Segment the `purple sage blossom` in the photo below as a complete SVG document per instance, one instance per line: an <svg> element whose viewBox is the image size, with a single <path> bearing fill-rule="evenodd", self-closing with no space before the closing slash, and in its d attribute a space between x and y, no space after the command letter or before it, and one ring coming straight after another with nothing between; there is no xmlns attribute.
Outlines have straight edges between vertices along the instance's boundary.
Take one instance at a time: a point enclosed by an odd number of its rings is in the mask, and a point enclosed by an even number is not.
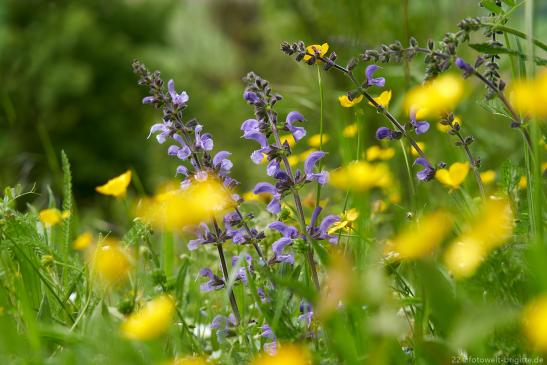
<svg viewBox="0 0 547 365"><path fill-rule="evenodd" d="M426 121L416 121L416 117L417 111L415 108L412 108L410 112L410 123L413 127L417 135L418 134L422 134L426 133L429 129L430 128L430 124Z"/></svg>
<svg viewBox="0 0 547 365"><path fill-rule="evenodd" d="M303 138L306 134L306 130L302 127L298 127L294 126L295 121L296 122L302 122L305 120L302 114L296 111L291 111L293 112L288 113L287 118L286 116L285 127L286 129L291 132L294 138L297 142Z"/></svg>
<svg viewBox="0 0 547 365"><path fill-rule="evenodd" d="M225 286L225 283L223 279L214 274L213 273L209 268L202 268L199 272L199 276L210 278L207 282L200 285L200 290L203 292L208 292L221 289Z"/></svg>
<svg viewBox="0 0 547 365"><path fill-rule="evenodd" d="M261 182L255 185L253 192L255 194L268 193L272 195L272 199L268 205L267 208L268 211L273 214L277 214L281 211L281 207L280 200L281 196L280 195L272 184L265 182Z"/></svg>
<svg viewBox="0 0 547 365"><path fill-rule="evenodd" d="M252 257L248 254L247 254L242 257L240 256L233 256L232 259L232 266L235 267L238 265L240 266L237 271L237 274L236 279L242 280L241 281L245 284L249 283L248 282L247 273L247 268L251 274L252 270L253 272L252 261ZM248 263L243 262L241 261L245 260Z"/></svg>
<svg viewBox="0 0 547 365"><path fill-rule="evenodd" d="M328 174L326 171L322 171L319 173L314 173L313 171L318 161L326 155L326 153L322 151L315 151L310 154L306 159L304 163L304 169L306 176L306 181L317 181L321 185L326 184L328 178Z"/></svg>
<svg viewBox="0 0 547 365"><path fill-rule="evenodd" d="M261 333L261 337L265 338L270 341L264 343L264 351L270 355L274 355L276 352L277 348L277 344L276 337L273 331L269 325L265 324L261 327L261 328L263 332Z"/></svg>
<svg viewBox="0 0 547 365"><path fill-rule="evenodd" d="M374 64L372 64L366 67L365 73L367 81L367 85L370 86L375 85L373 86L383 87L385 84L385 79L384 77L380 77L374 78L373 76L374 72L381 68L381 67L378 66Z"/></svg>
<svg viewBox="0 0 547 365"><path fill-rule="evenodd" d="M172 101L175 106L180 107L184 105L188 102L189 98L188 94L184 91L183 91L179 94L176 93L175 89L174 80L170 79L168 83L168 91L171 97Z"/></svg>
<svg viewBox="0 0 547 365"><path fill-rule="evenodd" d="M340 217L333 215L329 215L324 218L319 225L319 227L316 226L318 218L322 210L322 207L318 206L313 211L308 230L311 236L316 239L321 240L328 240L330 243L335 244L338 242L338 236L328 234L329 228L336 222L340 221Z"/></svg>
<svg viewBox="0 0 547 365"><path fill-rule="evenodd" d="M274 257L271 261L272 263L279 262L284 262L293 265L294 263L294 256L289 253L284 253L285 248L293 243L292 239L287 237L283 237L275 241L272 245L272 249L274 252Z"/></svg>
<svg viewBox="0 0 547 365"><path fill-rule="evenodd" d="M421 181L427 181L431 180L435 176L435 172L436 170L432 167L430 165L426 159L421 157L420 157L415 160L414 165L418 164L424 167L424 169L420 171L416 174L417 178Z"/></svg>
<svg viewBox="0 0 547 365"><path fill-rule="evenodd" d="M300 306L300 314L297 319L300 321L304 321L306 323L307 327L308 329L309 327L310 329L314 313L312 305L308 302L304 300L302 300Z"/></svg>
<svg viewBox="0 0 547 365"><path fill-rule="evenodd" d="M463 59L458 57L455 61L456 66L462 70L463 72L463 77L466 78L473 74L474 73L474 69L470 64L466 63Z"/></svg>

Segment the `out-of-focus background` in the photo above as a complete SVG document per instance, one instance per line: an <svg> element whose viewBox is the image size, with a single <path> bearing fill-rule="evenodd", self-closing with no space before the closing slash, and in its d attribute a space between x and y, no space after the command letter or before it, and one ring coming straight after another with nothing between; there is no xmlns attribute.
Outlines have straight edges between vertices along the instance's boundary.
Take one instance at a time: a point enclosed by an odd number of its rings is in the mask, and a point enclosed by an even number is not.
<svg viewBox="0 0 547 365"><path fill-rule="evenodd" d="M47 185L58 188L60 175L60 151L65 150L72 162L74 190L81 206L98 203L94 187L132 167L145 192L151 192L157 184L174 176L175 160L166 156L165 147L146 139L151 124L158 121L158 115L140 103L146 91L137 86L131 67L132 59L139 59L152 69L161 69L164 77L176 79L177 90L186 90L191 97L187 115L197 117L214 136L216 145L233 152L236 163L234 173L243 183L243 191L257 180L249 178L264 173L247 158L254 146L240 138L240 123L251 116L251 109L242 101L242 77L251 69L270 81L285 98L279 107L281 114L296 108L306 116L308 131L317 132L319 94L315 69L296 62L278 51L282 40L304 40L307 44L328 42L344 63L364 49L399 39L406 44L410 34L423 43L429 38L440 39L446 31L455 31L459 19L488 13L473 0L177 0L1 0L0 5L0 187L21 182L30 187L37 182L39 192ZM480 129L473 127L473 121L487 116L477 104L465 110L457 110L463 115L464 123L479 138L493 136L491 144L479 143L476 147L481 155L489 155L493 166L512 155L519 136L508 129L504 120L482 121ZM354 111L340 108L337 99L350 84L339 75L330 72L325 78L326 132L352 122ZM404 76L403 65L389 65L383 71L388 80L387 87L394 90L393 108L396 112L405 89L420 82L423 75L423 64L418 60L410 66L410 78ZM381 121L373 110L365 110L364 118L369 140ZM547 24L537 21L536 38L545 39ZM339 157L334 152L327 163L335 167ZM474 83L473 91L480 98L483 89ZM547 15L547 3L542 3L537 11ZM337 152L336 141L330 141L328 148ZM437 150L434 154L441 160L443 151Z"/></svg>

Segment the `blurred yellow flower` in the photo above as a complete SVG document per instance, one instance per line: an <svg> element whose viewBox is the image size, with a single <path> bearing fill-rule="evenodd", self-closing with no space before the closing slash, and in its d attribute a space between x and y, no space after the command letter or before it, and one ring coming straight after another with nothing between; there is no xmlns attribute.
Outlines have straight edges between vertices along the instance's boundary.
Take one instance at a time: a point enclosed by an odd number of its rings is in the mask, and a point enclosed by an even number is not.
<svg viewBox="0 0 547 365"><path fill-rule="evenodd" d="M298 156L294 155L291 155L287 157L287 161L288 160L290 166L296 166L299 162L300 160Z"/></svg>
<svg viewBox="0 0 547 365"><path fill-rule="evenodd" d="M524 174L523 176L521 176L517 184L519 188L523 190L527 188L527 178Z"/></svg>
<svg viewBox="0 0 547 365"><path fill-rule="evenodd" d="M437 129L442 132L444 133L448 133L451 129L452 128L448 125L444 125L439 122L437 124ZM461 127L462 123L461 117L457 116L455 116L453 122L454 123L456 123L457 122Z"/></svg>
<svg viewBox="0 0 547 365"><path fill-rule="evenodd" d="M464 86L461 77L450 74L443 74L435 79L424 84L415 87L408 92L404 100L405 109L409 114L412 109L418 111L417 118L439 117L442 112L447 112L453 110L463 95L464 91Z"/></svg>
<svg viewBox="0 0 547 365"><path fill-rule="evenodd" d="M388 106L390 101L392 97L392 91L390 90L385 90L387 91L383 91L378 97L375 97L372 99L385 108ZM370 101L369 104L370 105L375 106Z"/></svg>
<svg viewBox="0 0 547 365"><path fill-rule="evenodd" d="M359 212L354 208L353 208L346 211L342 216L340 221L334 223L328 231L328 234L332 234L340 230L349 231L352 229L354 223L359 216Z"/></svg>
<svg viewBox="0 0 547 365"><path fill-rule="evenodd" d="M204 359L200 357L186 357L184 358L176 359L170 362L166 362L166 363L162 365L207 365L207 361Z"/></svg>
<svg viewBox="0 0 547 365"><path fill-rule="evenodd" d="M348 96L344 94L338 97L339 102L342 107L349 108L355 106L355 105L360 103L363 99L363 95L360 95L356 97L352 100L349 100Z"/></svg>
<svg viewBox="0 0 547 365"><path fill-rule="evenodd" d="M497 175L495 171L493 170L487 170L479 174L480 175L481 179L484 184L489 184L493 183L496 179Z"/></svg>
<svg viewBox="0 0 547 365"><path fill-rule="evenodd" d="M435 178L443 184L454 189L458 189L463 181L464 181L469 171L469 164L466 162L462 163L456 162L448 168L438 170L435 175Z"/></svg>
<svg viewBox="0 0 547 365"><path fill-rule="evenodd" d="M320 145L321 139L321 135L320 134L316 134L309 137L308 142L309 146L316 148L318 148ZM322 142L323 144L327 143L330 139L330 136L327 134L323 134L322 138Z"/></svg>
<svg viewBox="0 0 547 365"><path fill-rule="evenodd" d="M334 186L341 189L353 189L359 191L365 191L375 187L388 187L392 182L392 175L387 165L381 163L377 164L373 164L363 161L354 161L347 165L331 172L329 179L329 183Z"/></svg>
<svg viewBox="0 0 547 365"><path fill-rule="evenodd" d="M514 225L513 220L513 213L509 202L505 199L490 199L484 203L479 213L474 220L447 249L444 256L444 262L453 275L458 278L467 277L473 275L476 270L480 265L482 261L490 251L498 247L511 237Z"/></svg>
<svg viewBox="0 0 547 365"><path fill-rule="evenodd" d="M518 80L511 84L508 89L512 104L513 104L516 110L523 114L528 114L533 116L542 117L547 116L547 71L540 72L535 79L527 80Z"/></svg>
<svg viewBox="0 0 547 365"><path fill-rule="evenodd" d="M83 250L90 246L93 240L93 234L89 232L85 232L77 236L72 245L72 247L76 250Z"/></svg>
<svg viewBox="0 0 547 365"><path fill-rule="evenodd" d="M342 132L343 136L347 138L351 138L358 134L358 128L357 123L353 123L351 124L350 124L345 127Z"/></svg>
<svg viewBox="0 0 547 365"><path fill-rule="evenodd" d="M430 254L434 249L440 245L447 234L451 231L452 225L452 218L445 211L437 211L424 216L417 222L404 229L395 239L386 246L386 253L396 253L396 258L403 259L416 259Z"/></svg>
<svg viewBox="0 0 547 365"><path fill-rule="evenodd" d="M293 135L292 134L288 134L286 135L280 136L280 140L283 145L286 141L288 143L291 148L296 144L296 142ZM264 155L267 159L267 155L263 154Z"/></svg>
<svg viewBox="0 0 547 365"><path fill-rule="evenodd" d="M536 350L547 353L547 295L544 295L533 300L526 305L522 315L522 321L523 331L527 338Z"/></svg>
<svg viewBox="0 0 547 365"><path fill-rule="evenodd" d="M410 152L413 157L419 157L419 155L418 153L413 146L410 146L409 149ZM425 153L426 147L425 143L421 142L416 142L416 143L420 149Z"/></svg>
<svg viewBox="0 0 547 365"><path fill-rule="evenodd" d="M276 352L273 356L266 353L263 353L253 360L251 364L254 365L311 365L311 356L305 348L298 346L290 344L283 344L278 347Z"/></svg>
<svg viewBox="0 0 547 365"><path fill-rule="evenodd" d="M158 194L151 198L143 199L137 208L137 215L149 223L158 228L171 231L178 230L186 226L194 225L209 219L215 215L221 215L229 210L233 206L234 202L229 192L216 177L209 176L205 181L193 180L188 188L184 189L177 189Z"/></svg>
<svg viewBox="0 0 547 365"><path fill-rule="evenodd" d="M92 275L102 283L108 287L115 286L121 284L127 280L132 266L132 262L129 255L124 248L117 243L109 239L106 244L103 242L90 254L89 259Z"/></svg>
<svg viewBox="0 0 547 365"><path fill-rule="evenodd" d="M167 331L172 322L173 316L175 312L175 305L172 299L166 295L162 295L145 304L141 309L127 317L121 326L121 332L125 337L136 340L150 340L158 337Z"/></svg>
<svg viewBox="0 0 547 365"><path fill-rule="evenodd" d="M310 154L316 151L316 149L312 148L310 148L298 155L300 161L304 161Z"/></svg>
<svg viewBox="0 0 547 365"><path fill-rule="evenodd" d="M395 154L395 150L394 149L390 147L386 148L382 148L376 145L373 145L366 150L366 159L369 161L373 161L378 159L383 160L388 160L392 158Z"/></svg>
<svg viewBox="0 0 547 365"><path fill-rule="evenodd" d="M316 51L318 52L321 57L326 56L324 55L328 52L329 46L326 42L321 45L315 44L307 46L306 49L307 53L314 55L315 55ZM308 61L313 57L308 54L304 56L303 60L307 62ZM321 63L321 61L316 59L315 63Z"/></svg>
<svg viewBox="0 0 547 365"><path fill-rule="evenodd" d="M55 208L50 208L39 211L39 220L47 227L53 226L58 224L64 219L68 218L70 215L70 211L65 211L61 212L61 211Z"/></svg>
<svg viewBox="0 0 547 365"><path fill-rule="evenodd" d="M111 179L103 185L96 187L96 191L104 195L110 195L116 197L123 197L126 193L127 188L130 183L132 174L130 169L124 173L118 176Z"/></svg>

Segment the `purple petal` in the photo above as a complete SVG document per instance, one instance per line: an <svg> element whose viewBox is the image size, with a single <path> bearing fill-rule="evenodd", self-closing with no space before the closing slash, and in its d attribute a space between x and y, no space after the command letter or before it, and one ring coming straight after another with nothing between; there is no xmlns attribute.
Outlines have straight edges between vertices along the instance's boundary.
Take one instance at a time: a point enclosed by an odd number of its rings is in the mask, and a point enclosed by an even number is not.
<svg viewBox="0 0 547 365"><path fill-rule="evenodd" d="M296 142L297 142L303 138L307 133L305 129L305 128L302 127L288 126L289 131L291 132Z"/></svg>
<svg viewBox="0 0 547 365"><path fill-rule="evenodd" d="M172 99L174 100L177 94L176 93L175 89L174 80L172 79L171 78L168 82L168 91Z"/></svg>
<svg viewBox="0 0 547 365"><path fill-rule="evenodd" d="M213 158L213 165L216 165L214 166L221 164L222 161L228 158L231 154L230 152L226 151L218 151Z"/></svg>
<svg viewBox="0 0 547 365"><path fill-rule="evenodd" d="M261 182L257 184L256 184L254 190L253 188L253 193L256 194L265 193L269 193L273 195L277 194L276 193L276 190L274 186L272 184L265 182Z"/></svg>
<svg viewBox="0 0 547 365"><path fill-rule="evenodd" d="M279 171L280 167L280 165L278 161L277 160L273 160L268 163L266 171L268 176L273 176Z"/></svg>
<svg viewBox="0 0 547 365"><path fill-rule="evenodd" d="M317 162L326 155L326 153L322 151L315 151L310 154L306 159L304 163L304 170L306 174L310 174L314 172L313 171Z"/></svg>
<svg viewBox="0 0 547 365"><path fill-rule="evenodd" d="M245 121L242 124L240 129L245 132L248 131L253 130L257 130L259 129L258 122L256 119L249 119Z"/></svg>
<svg viewBox="0 0 547 365"><path fill-rule="evenodd" d="M317 220L322 210L322 207L318 205L314 210L312 214L312 215L309 226L310 227L312 228L315 227Z"/></svg>
<svg viewBox="0 0 547 365"><path fill-rule="evenodd" d="M264 157L263 156L262 149L258 149L260 150L255 150L251 155L251 159L253 162L253 163L257 164L257 165L261 163Z"/></svg>
<svg viewBox="0 0 547 365"><path fill-rule="evenodd" d="M279 214L281 210L281 207L280 202L278 198L274 197L267 206L267 209L270 213L275 214Z"/></svg>
<svg viewBox="0 0 547 365"><path fill-rule="evenodd" d="M143 104L150 104L154 102L155 101L155 97L151 96L147 96L143 98L142 101Z"/></svg>
<svg viewBox="0 0 547 365"><path fill-rule="evenodd" d="M298 231L295 227L287 225L285 223L278 221L273 221L268 227L268 228L276 230L281 233L284 237L295 238L298 236Z"/></svg>
<svg viewBox="0 0 547 365"><path fill-rule="evenodd" d="M185 176L188 176L188 170L185 166L181 165L179 165L176 170L176 174L181 174Z"/></svg>
<svg viewBox="0 0 547 365"><path fill-rule="evenodd" d="M289 112L286 118L286 122L289 126L298 121L302 122L305 120L302 114L296 111Z"/></svg>
<svg viewBox="0 0 547 365"><path fill-rule="evenodd" d="M180 149L181 148L175 145L171 145L168 149L168 155L175 156L177 155Z"/></svg>
<svg viewBox="0 0 547 365"><path fill-rule="evenodd" d="M391 139L392 132L389 128L385 127L381 127L377 129L376 134L376 138L379 140L386 139Z"/></svg>
<svg viewBox="0 0 547 365"><path fill-rule="evenodd" d="M415 130L416 134L423 134L427 132L429 130L430 126L428 122L422 121L418 121L420 122L416 122L415 126Z"/></svg>
<svg viewBox="0 0 547 365"><path fill-rule="evenodd" d="M276 241L272 244L272 248L273 252L277 255L281 255L283 252L284 248L292 243L292 239L286 237L282 237Z"/></svg>
<svg viewBox="0 0 547 365"><path fill-rule="evenodd" d="M336 222L340 221L340 217L339 217L335 215L329 215L323 219L319 227L319 230L323 236L328 236L327 232L330 227L331 226Z"/></svg>
<svg viewBox="0 0 547 365"><path fill-rule="evenodd" d="M421 157L419 157L414 161L414 165L418 164L422 166L427 167L429 168L430 166L428 162L425 158Z"/></svg>

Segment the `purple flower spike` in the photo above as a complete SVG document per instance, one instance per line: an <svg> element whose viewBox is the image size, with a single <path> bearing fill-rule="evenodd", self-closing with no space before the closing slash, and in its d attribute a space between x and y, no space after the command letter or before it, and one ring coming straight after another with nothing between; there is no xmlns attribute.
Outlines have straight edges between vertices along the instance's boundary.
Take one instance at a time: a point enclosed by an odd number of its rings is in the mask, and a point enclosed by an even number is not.
<svg viewBox="0 0 547 365"><path fill-rule="evenodd" d="M218 290L224 287L225 284L223 279L213 274L213 273L210 269L206 268L202 268L199 272L199 275L203 277L208 277L209 279L210 280L205 283L200 285L200 290L203 292L209 292L214 290Z"/></svg>
<svg viewBox="0 0 547 365"><path fill-rule="evenodd" d="M274 356L277 350L277 346L276 337L273 331L269 325L265 324L261 328L263 332L261 333L261 337L263 337L271 341L265 343L264 346L264 351L270 355Z"/></svg>
<svg viewBox="0 0 547 365"><path fill-rule="evenodd" d="M429 165L428 161L424 158L420 157L415 160L414 164L422 165L425 168L416 174L417 178L421 181L428 181L434 178L436 170Z"/></svg>
<svg viewBox="0 0 547 365"><path fill-rule="evenodd" d="M292 239L286 237L282 237L276 241L272 245L272 249L275 255L273 260L276 262L283 262L291 264L294 264L294 257L291 253L283 254L285 247L292 244Z"/></svg>
<svg viewBox="0 0 547 365"><path fill-rule="evenodd" d="M316 181L322 185L326 184L328 177L328 172L322 171L319 173L314 173L313 171L318 161L326 155L326 153L322 151L317 151L311 153L306 159L304 163L304 170L306 174L306 180L311 181Z"/></svg>
<svg viewBox="0 0 547 365"><path fill-rule="evenodd" d="M241 280L244 284L248 284L247 273L246 267L247 269L247 266L249 271L252 272L252 257L248 254L247 254L243 257L237 256L233 256L232 259L232 266L234 267L237 265L241 266L238 269L236 279L237 279ZM246 265L243 261L244 259L247 263Z"/></svg>
<svg viewBox="0 0 547 365"><path fill-rule="evenodd" d="M367 80L367 85L370 86L375 85L373 86L383 87L385 84L385 78L383 77L374 78L373 75L375 71L382 68L374 64L367 66L365 72Z"/></svg>
<svg viewBox="0 0 547 365"><path fill-rule="evenodd" d="M226 173L230 171L233 166L233 164L228 158L231 154L230 152L226 151L218 151L213 158L213 165L218 168L219 168L221 172Z"/></svg>
<svg viewBox="0 0 547 365"><path fill-rule="evenodd" d="M304 300L302 300L300 306L300 314L297 319L300 321L304 321L308 327L306 328L310 328L312 320L314 313L311 304Z"/></svg>
<svg viewBox="0 0 547 365"><path fill-rule="evenodd" d="M416 112L418 112L414 109L412 109L410 113L410 122L412 126L413 126L416 133L417 134L423 134L427 132L429 130L430 126L428 122L426 121L416 121Z"/></svg>
<svg viewBox="0 0 547 365"><path fill-rule="evenodd" d="M184 91L179 94L176 93L175 89L174 80L169 80L168 85L168 91L171 97L173 104L178 107L182 106L188 102L189 98L188 94Z"/></svg>
<svg viewBox="0 0 547 365"><path fill-rule="evenodd" d="M213 141L210 134L208 133L201 135L201 132L203 128L203 126L198 124L195 128L195 143L196 147L206 151L210 151L212 150L214 146Z"/></svg>

